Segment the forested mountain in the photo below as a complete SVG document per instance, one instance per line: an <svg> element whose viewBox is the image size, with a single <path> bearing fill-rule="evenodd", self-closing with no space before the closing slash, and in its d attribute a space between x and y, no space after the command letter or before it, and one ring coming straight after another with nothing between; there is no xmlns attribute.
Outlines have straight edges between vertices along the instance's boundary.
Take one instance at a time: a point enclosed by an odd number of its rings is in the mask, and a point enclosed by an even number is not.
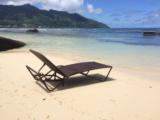
<svg viewBox="0 0 160 120"><path fill-rule="evenodd" d="M71 14L64 11L48 10L50 11L39 9L29 4L26 4L21 6L5 5L0 5L0 27L16 27L14 28L24 27L28 28L33 27L40 27L45 28L43 27L50 28L107 28L108 26L104 24L94 20L88 19L76 13Z"/></svg>

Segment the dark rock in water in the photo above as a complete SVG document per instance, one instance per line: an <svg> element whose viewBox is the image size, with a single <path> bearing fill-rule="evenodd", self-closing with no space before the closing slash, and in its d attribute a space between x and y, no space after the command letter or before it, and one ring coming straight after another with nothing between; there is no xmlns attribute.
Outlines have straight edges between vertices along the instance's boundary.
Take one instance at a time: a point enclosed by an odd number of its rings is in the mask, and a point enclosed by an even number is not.
<svg viewBox="0 0 160 120"><path fill-rule="evenodd" d="M152 32L144 32L143 35L146 36L159 35L160 35L160 33Z"/></svg>
<svg viewBox="0 0 160 120"><path fill-rule="evenodd" d="M0 37L0 51L3 51L12 49L22 47L26 45L25 43L18 41L6 38L2 37Z"/></svg>
<svg viewBox="0 0 160 120"><path fill-rule="evenodd" d="M40 32L36 29L29 29L31 30L27 30L26 32L31 33L36 33Z"/></svg>

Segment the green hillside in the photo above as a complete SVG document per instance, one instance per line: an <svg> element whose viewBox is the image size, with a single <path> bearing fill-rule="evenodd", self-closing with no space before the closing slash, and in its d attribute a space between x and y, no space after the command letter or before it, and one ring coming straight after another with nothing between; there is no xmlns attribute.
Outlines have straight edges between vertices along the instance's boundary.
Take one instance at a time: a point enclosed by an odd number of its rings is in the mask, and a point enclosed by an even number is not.
<svg viewBox="0 0 160 120"><path fill-rule="evenodd" d="M24 27L28 28L33 27L52 28L108 28L108 26L104 24L94 20L88 19L76 13L72 14L62 11L50 10L48 11L39 9L35 7L30 5L31 4L27 4L25 5L20 6L4 5L0 5L0 27L13 27L15 28Z"/></svg>

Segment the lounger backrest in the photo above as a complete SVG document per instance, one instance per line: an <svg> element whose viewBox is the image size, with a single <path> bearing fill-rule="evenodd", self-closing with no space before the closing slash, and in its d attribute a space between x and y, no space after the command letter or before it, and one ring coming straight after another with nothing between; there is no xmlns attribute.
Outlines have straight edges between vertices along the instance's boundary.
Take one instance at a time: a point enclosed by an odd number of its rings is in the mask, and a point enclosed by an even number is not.
<svg viewBox="0 0 160 120"><path fill-rule="evenodd" d="M51 69L54 71L55 71L63 76L65 76L65 74L55 66L52 62L48 60L45 56L38 52L33 50L30 50L30 52L31 52L36 56L43 62Z"/></svg>

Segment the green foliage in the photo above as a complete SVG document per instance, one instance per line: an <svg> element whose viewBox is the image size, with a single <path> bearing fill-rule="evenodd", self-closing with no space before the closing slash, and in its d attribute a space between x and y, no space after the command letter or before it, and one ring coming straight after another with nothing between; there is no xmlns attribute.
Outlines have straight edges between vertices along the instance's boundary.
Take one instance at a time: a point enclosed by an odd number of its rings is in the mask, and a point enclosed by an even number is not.
<svg viewBox="0 0 160 120"><path fill-rule="evenodd" d="M42 10L28 4L25 5L20 6L4 5L0 5L0 27L38 27L57 28L107 28L108 26L102 23L98 22L94 20L88 19L76 13L72 14L62 11L48 10L50 11Z"/></svg>

